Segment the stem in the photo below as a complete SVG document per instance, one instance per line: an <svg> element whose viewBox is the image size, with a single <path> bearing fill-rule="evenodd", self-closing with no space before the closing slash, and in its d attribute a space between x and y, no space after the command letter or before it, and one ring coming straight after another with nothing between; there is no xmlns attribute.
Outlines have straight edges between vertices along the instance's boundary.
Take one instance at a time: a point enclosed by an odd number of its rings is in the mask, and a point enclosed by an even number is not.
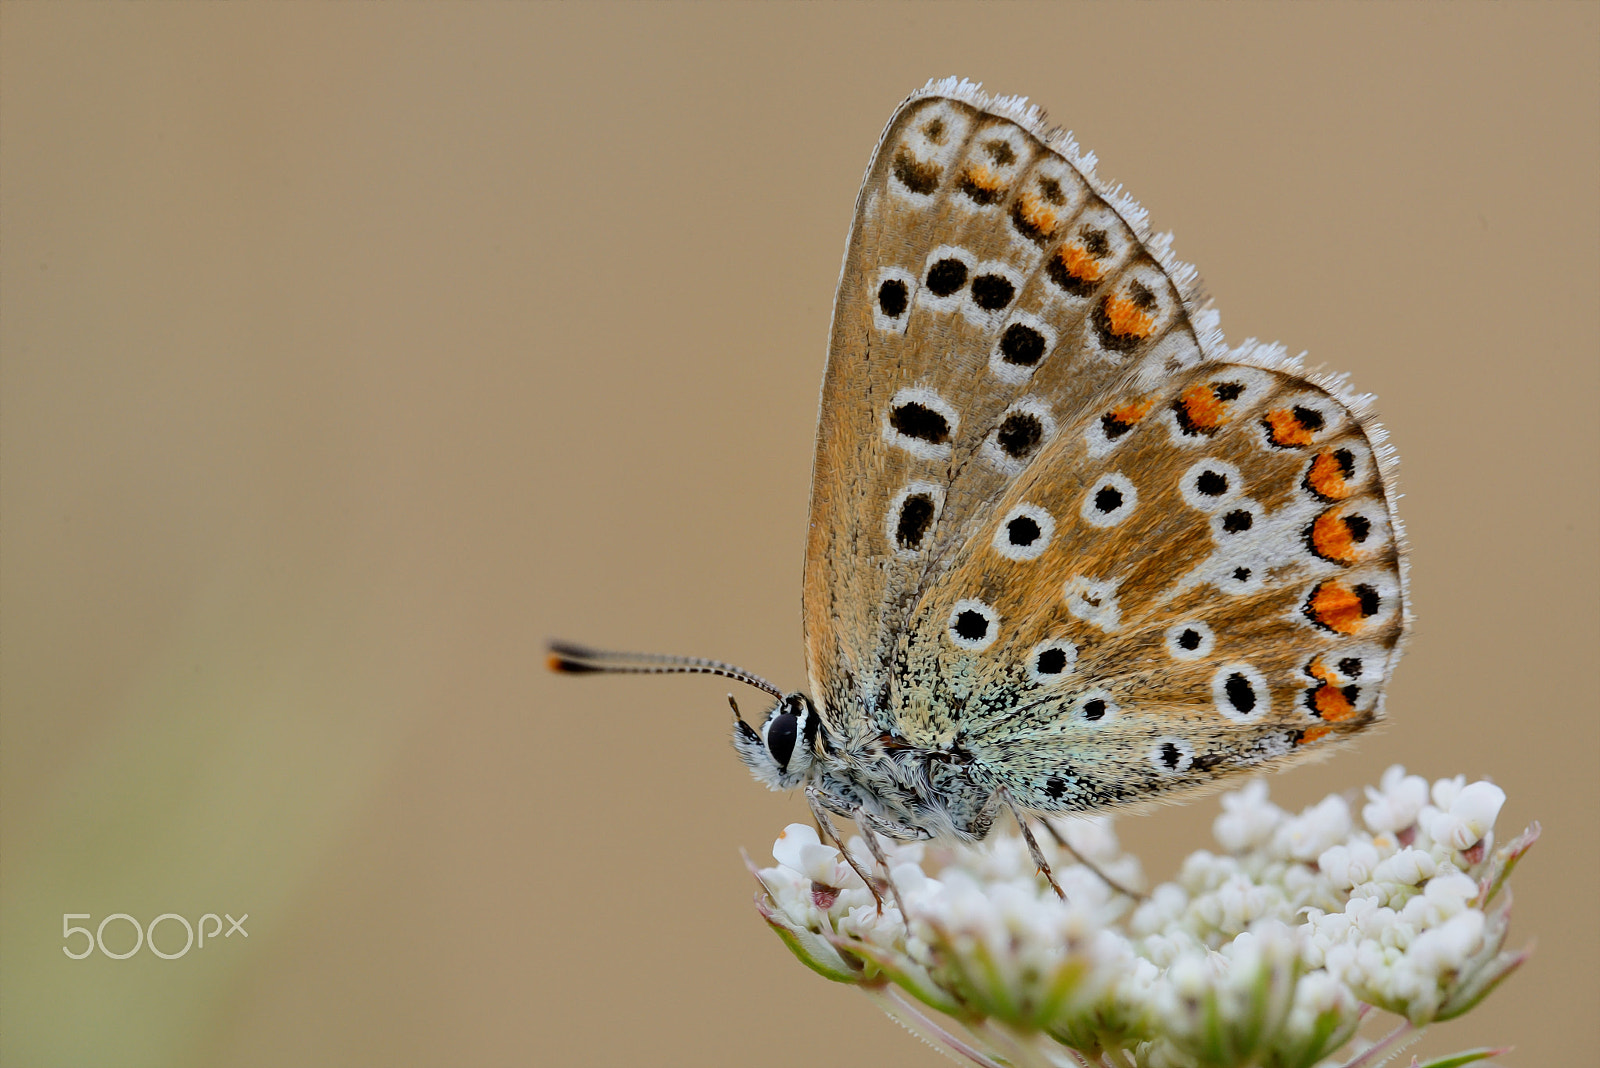
<svg viewBox="0 0 1600 1068"><path fill-rule="evenodd" d="M989 1018L981 1023L983 1035L999 1047L996 1052L1017 1068L1058 1068L1063 1063L1058 1054L1066 1054L1080 1068L1087 1068L1085 1060L1075 1051L1059 1045L1041 1033L1022 1034ZM1048 1047L1041 1047L1040 1042L1048 1043Z"/></svg>
<svg viewBox="0 0 1600 1068"><path fill-rule="evenodd" d="M904 996L892 985L886 988L863 985L859 987L880 1004L884 1010L914 1034L947 1053L958 1054L982 1068L1006 1068L999 1063L965 1042L938 1024Z"/></svg>
<svg viewBox="0 0 1600 1068"><path fill-rule="evenodd" d="M1345 1064L1342 1068L1373 1068L1398 1049L1410 1035L1413 1039L1420 1036L1419 1029L1409 1021L1403 1021L1399 1026Z"/></svg>

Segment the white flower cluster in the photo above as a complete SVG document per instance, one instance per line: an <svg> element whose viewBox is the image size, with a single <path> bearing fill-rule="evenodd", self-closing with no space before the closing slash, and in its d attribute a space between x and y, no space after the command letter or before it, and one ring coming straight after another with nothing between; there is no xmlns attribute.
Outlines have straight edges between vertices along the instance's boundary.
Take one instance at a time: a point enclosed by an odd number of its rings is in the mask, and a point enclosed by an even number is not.
<svg viewBox="0 0 1600 1068"><path fill-rule="evenodd" d="M1312 1068L1347 1047L1372 1006L1405 1017L1392 1039L1468 1010L1524 958L1504 951L1508 909L1491 904L1510 869L1533 842L1537 827L1495 852L1493 827L1505 794L1492 783L1447 779L1432 784L1395 766L1367 794L1358 819L1347 800L1335 794L1295 815L1274 806L1261 780L1225 796L1213 830L1221 851L1192 853L1176 879L1137 899L1112 887L1143 885L1138 859L1122 852L1107 819L1062 820L1052 826L1083 862L1045 846L1068 900L1061 902L1037 873L1021 838L1000 835L978 847L885 843L890 869L880 883L883 905L846 860L808 825L790 824L773 848L777 866L760 870L762 914L801 960L830 979L858 984L915 1031L959 1060L985 1065L1232 1066ZM863 871L875 869L859 837L849 847ZM1370 1049L1357 1062L1377 1063Z"/></svg>

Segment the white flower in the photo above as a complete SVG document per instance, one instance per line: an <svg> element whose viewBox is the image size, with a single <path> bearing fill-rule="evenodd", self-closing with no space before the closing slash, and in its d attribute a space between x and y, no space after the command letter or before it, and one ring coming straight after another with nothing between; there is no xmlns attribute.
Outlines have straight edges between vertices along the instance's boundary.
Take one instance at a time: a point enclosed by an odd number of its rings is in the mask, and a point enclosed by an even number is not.
<svg viewBox="0 0 1600 1068"><path fill-rule="evenodd" d="M1434 876L1438 869L1438 862L1427 852L1408 847L1377 863L1370 876L1373 881L1403 884L1409 886L1417 886Z"/></svg>
<svg viewBox="0 0 1600 1068"><path fill-rule="evenodd" d="M773 855L780 865L808 879L815 884L838 889L864 887L862 880L847 863L841 860L840 851L834 847L822 845L816 830L810 825L796 823L788 825L773 846Z"/></svg>
<svg viewBox="0 0 1600 1068"><path fill-rule="evenodd" d="M1456 851L1468 850L1488 836L1505 801L1505 792L1491 782L1479 781L1455 790L1435 791L1436 797L1442 794L1449 798L1448 804L1423 809L1421 822L1424 830L1434 842Z"/></svg>
<svg viewBox="0 0 1600 1068"><path fill-rule="evenodd" d="M1458 775L1452 778L1437 780L1433 785L1431 791L1432 803L1438 808L1447 810L1465 787L1465 775Z"/></svg>
<svg viewBox="0 0 1600 1068"><path fill-rule="evenodd" d="M1384 772L1378 788L1367 787L1365 791L1369 801L1362 809L1362 818L1369 829L1376 834L1401 831L1411 825L1428 799L1429 785L1422 777L1413 775L1407 776L1402 766L1394 765Z"/></svg>
<svg viewBox="0 0 1600 1068"><path fill-rule="evenodd" d="M1113 829L1112 820L1102 816L1053 820L1053 824L1070 846L1077 854L1094 863L1113 863L1125 858Z"/></svg>
<svg viewBox="0 0 1600 1068"><path fill-rule="evenodd" d="M1291 818L1278 828L1274 843L1275 849L1283 855L1304 861L1313 860L1330 847L1344 840L1350 832L1351 824L1349 809L1343 798L1337 795L1330 795L1317 804L1303 811L1299 816Z"/></svg>
<svg viewBox="0 0 1600 1068"><path fill-rule="evenodd" d="M1424 931L1416 937L1409 947L1407 955L1412 965L1424 973L1437 977L1447 972L1460 969L1464 963L1481 949L1486 919L1481 911L1473 910L1459 912L1437 927Z"/></svg>
<svg viewBox="0 0 1600 1068"><path fill-rule="evenodd" d="M1318 867L1337 889L1348 889L1369 880L1379 864L1379 853L1371 844L1357 841L1349 845L1335 845L1324 851L1317 859Z"/></svg>
<svg viewBox="0 0 1600 1068"><path fill-rule="evenodd" d="M1175 884L1167 883L1159 886L1138 906L1129 922L1129 929L1136 935L1149 935L1175 925L1187 908L1190 898L1183 888Z"/></svg>
<svg viewBox="0 0 1600 1068"><path fill-rule="evenodd" d="M904 941L906 928L899 910L891 906L885 907L881 913L875 904L864 904L849 908L837 923L837 932L841 935L890 948Z"/></svg>
<svg viewBox="0 0 1600 1068"><path fill-rule="evenodd" d="M1248 783L1240 790L1223 794L1220 799L1223 812L1213 823L1213 835L1221 846L1230 853L1237 853L1254 848L1270 839L1285 816L1282 810L1267 800L1268 788L1264 780L1257 779Z"/></svg>
<svg viewBox="0 0 1600 1068"><path fill-rule="evenodd" d="M1446 779L1432 785L1396 766L1367 795L1360 828L1337 794L1292 816L1272 805L1260 781L1225 796L1213 830L1225 853L1193 852L1174 881L1158 885L1141 901L1124 895L1048 840L1040 841L1068 898L1057 900L1019 838L999 836L970 850L943 843L885 843L890 889L879 903L836 848L823 845L810 825L792 824L773 847L778 866L757 873L767 893L760 911L796 955L829 979L862 985L912 1029L945 1018L932 1037L966 1043L981 1063L1169 1066L1330 1065L1373 1006L1423 1024L1467 1011L1524 958L1503 952L1508 908L1483 901L1536 836L1534 831L1489 857L1487 843L1505 797L1493 784ZM1128 885L1141 882L1138 859L1122 852L1108 819L1056 824L1077 853ZM868 865L866 843L851 839L851 854Z"/></svg>

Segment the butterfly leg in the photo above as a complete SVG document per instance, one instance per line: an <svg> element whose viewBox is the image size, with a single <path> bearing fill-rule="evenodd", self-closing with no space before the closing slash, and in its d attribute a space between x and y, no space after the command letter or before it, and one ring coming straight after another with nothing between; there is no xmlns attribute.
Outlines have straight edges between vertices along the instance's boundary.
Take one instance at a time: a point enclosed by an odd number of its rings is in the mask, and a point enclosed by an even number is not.
<svg viewBox="0 0 1600 1068"><path fill-rule="evenodd" d="M1029 850L1030 855L1038 870L1046 879L1059 898L1065 902L1066 895L1055 879L1051 868L1030 829L1024 814L1008 793L1002 790L1004 803L1009 807L1017 822Z"/></svg>
<svg viewBox="0 0 1600 1068"><path fill-rule="evenodd" d="M1066 850L1078 864L1092 872L1112 890L1138 901L1146 900L1147 895L1122 884L1108 875L1074 848L1063 834L1047 819L1042 818L1041 823L1058 846Z"/></svg>
<svg viewBox="0 0 1600 1068"><path fill-rule="evenodd" d="M861 833L883 874L883 878L876 878L863 870L849 850L833 823L829 810L842 804L842 800L835 798L814 783L807 783L805 793L814 818L826 838L832 840L848 863L872 893L880 916L883 910L884 900L879 888L880 883L887 884L903 917L907 915L896 888L888 875L887 861L881 846L863 814L854 815Z"/></svg>
<svg viewBox="0 0 1600 1068"><path fill-rule="evenodd" d="M890 873L888 861L877 833L871 826L869 821L857 820L858 825L879 869L883 872L883 880L887 885L904 921L909 923L909 915ZM880 916L882 911L882 900L875 892Z"/></svg>

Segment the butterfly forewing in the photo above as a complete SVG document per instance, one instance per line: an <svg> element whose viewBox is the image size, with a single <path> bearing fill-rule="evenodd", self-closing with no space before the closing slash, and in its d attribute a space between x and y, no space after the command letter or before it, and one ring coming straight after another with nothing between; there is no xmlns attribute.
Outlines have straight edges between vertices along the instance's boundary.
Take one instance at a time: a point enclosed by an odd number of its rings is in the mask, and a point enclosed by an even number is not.
<svg viewBox="0 0 1600 1068"><path fill-rule="evenodd" d="M1068 138L1045 130L1037 113L948 82L912 97L891 120L865 178L842 274L820 415L804 593L808 670L824 716L840 738L891 737L911 746L963 754L1030 809L1086 808L1184 790L1239 768L1290 759L1373 721L1406 619L1399 537L1372 437L1348 406L1268 349L1228 356L1191 272L1145 231L1138 208L1100 187Z"/></svg>

